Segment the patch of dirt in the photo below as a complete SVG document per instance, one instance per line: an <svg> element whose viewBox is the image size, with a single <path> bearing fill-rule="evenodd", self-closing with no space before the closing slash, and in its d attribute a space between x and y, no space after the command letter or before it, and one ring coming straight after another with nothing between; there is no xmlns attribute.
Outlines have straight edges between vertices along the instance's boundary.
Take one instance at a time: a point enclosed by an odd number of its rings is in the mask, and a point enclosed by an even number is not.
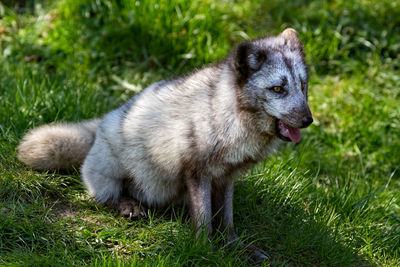
<svg viewBox="0 0 400 267"><path fill-rule="evenodd" d="M81 220L87 223L98 225L104 225L107 223L106 222L96 217L96 215L91 213L90 211L74 206L69 203L56 203L52 208L52 212L56 218L72 219L74 220L76 219Z"/></svg>

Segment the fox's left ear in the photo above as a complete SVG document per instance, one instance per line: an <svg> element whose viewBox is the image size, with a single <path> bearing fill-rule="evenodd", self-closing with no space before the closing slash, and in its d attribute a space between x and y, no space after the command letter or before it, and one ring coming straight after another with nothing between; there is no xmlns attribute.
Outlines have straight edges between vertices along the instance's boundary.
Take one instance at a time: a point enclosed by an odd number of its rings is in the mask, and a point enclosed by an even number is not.
<svg viewBox="0 0 400 267"><path fill-rule="evenodd" d="M286 28L279 36L282 37L285 41L285 45L291 48L292 49L294 49L302 51L303 49L303 45L297 34L297 33L294 29L290 28Z"/></svg>
<svg viewBox="0 0 400 267"><path fill-rule="evenodd" d="M251 42L242 42L236 47L235 52L235 66L238 71L245 77L249 76L252 73L260 69L266 58L266 53L258 48Z"/></svg>

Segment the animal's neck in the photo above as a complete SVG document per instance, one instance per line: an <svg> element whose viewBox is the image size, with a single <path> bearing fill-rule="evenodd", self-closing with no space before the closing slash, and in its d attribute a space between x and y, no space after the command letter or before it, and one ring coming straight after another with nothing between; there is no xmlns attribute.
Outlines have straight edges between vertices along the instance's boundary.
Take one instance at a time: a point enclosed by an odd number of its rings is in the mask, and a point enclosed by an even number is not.
<svg viewBox="0 0 400 267"><path fill-rule="evenodd" d="M225 139L228 138L230 144L241 143L244 145L247 143L251 146L255 146L262 151L264 146L268 146L270 142L273 142L276 138L273 131L275 126L269 115L262 111L256 111L243 108L241 101L241 88L239 88L236 79L236 75L229 65L226 64L223 68L221 68L215 83L215 96L212 103L216 114L215 118L220 121L219 125L223 125L222 133Z"/></svg>

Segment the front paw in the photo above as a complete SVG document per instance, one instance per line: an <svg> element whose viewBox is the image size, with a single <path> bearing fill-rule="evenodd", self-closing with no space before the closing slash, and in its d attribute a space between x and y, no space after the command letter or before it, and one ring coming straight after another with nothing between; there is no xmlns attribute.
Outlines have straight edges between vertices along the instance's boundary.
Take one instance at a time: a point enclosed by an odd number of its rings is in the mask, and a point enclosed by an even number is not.
<svg viewBox="0 0 400 267"><path fill-rule="evenodd" d="M230 239L230 246L240 248L238 249L246 251L244 256L248 259L256 263L259 263L270 258L270 256L263 250L252 244L245 244L238 240L237 236L235 234L235 237Z"/></svg>
<svg viewBox="0 0 400 267"><path fill-rule="evenodd" d="M270 257L265 251L252 244L248 245L243 245L246 250L248 253L248 255L252 261L256 262L260 262L269 259Z"/></svg>

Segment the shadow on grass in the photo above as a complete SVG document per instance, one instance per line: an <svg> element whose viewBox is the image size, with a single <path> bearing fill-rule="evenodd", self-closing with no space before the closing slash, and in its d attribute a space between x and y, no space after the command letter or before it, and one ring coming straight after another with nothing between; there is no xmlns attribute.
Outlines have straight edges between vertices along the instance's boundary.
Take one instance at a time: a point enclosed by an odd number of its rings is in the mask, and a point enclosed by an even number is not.
<svg viewBox="0 0 400 267"><path fill-rule="evenodd" d="M297 204L289 204L276 200L272 195L265 195L259 192L255 192L250 183L244 180L240 180L236 183L235 210L235 220L237 231L250 241L255 239L255 244L266 250L271 256L271 264L276 265L280 264L317 266L321 265L332 266L354 266L358 265L365 266L374 265L369 259L359 256L357 250L346 243L343 236L341 236L338 230L328 225L333 214L327 214L327 221L323 221L311 212L307 212L307 202L304 207Z"/></svg>

